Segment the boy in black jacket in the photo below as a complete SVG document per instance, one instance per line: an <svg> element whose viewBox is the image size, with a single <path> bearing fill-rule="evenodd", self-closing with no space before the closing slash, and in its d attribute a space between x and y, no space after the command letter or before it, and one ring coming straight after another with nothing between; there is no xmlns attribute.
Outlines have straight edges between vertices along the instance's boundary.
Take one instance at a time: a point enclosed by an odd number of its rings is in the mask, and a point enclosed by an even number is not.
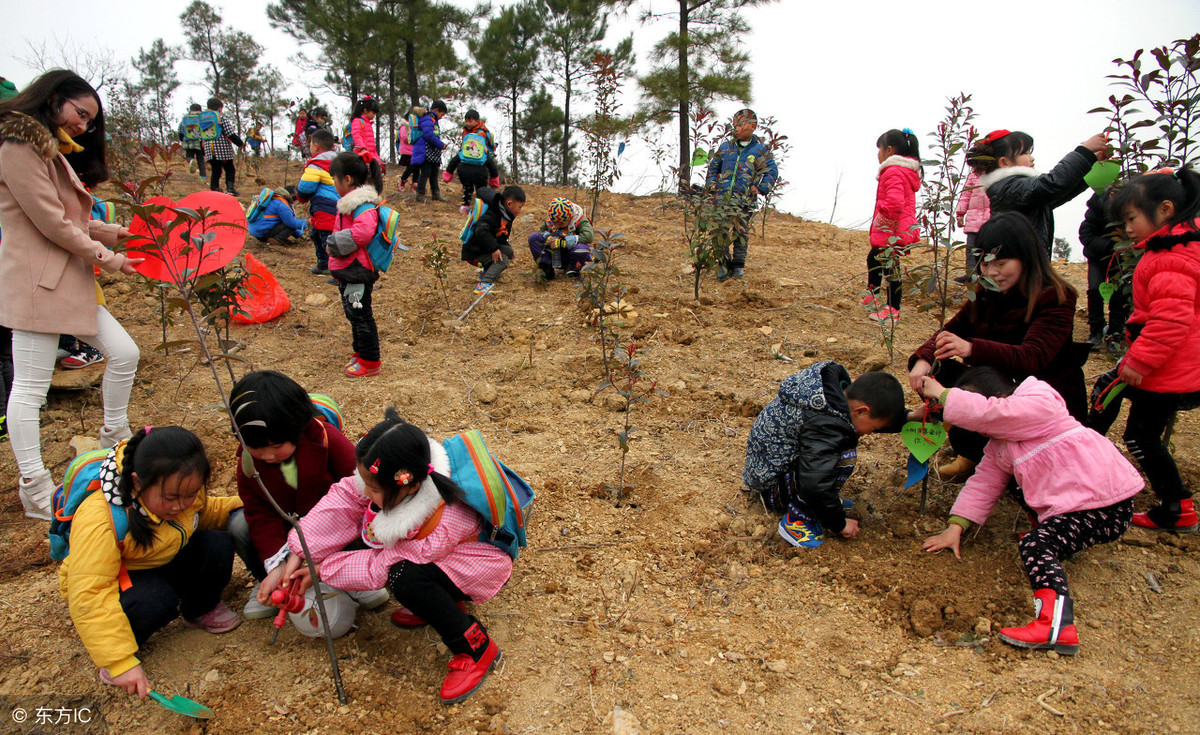
<svg viewBox="0 0 1200 735"><path fill-rule="evenodd" d="M1116 225L1110 225L1106 211L1109 197L1098 193L1089 198L1086 212L1078 233L1088 265L1087 304L1090 333L1088 343L1092 350L1100 349L1106 337L1118 344L1124 339L1124 328L1129 310L1129 293L1124 285L1120 283L1121 270L1118 263L1114 263L1115 244L1118 238ZM1103 299L1098 288L1107 281L1116 287L1108 302L1108 319L1106 324Z"/></svg>
<svg viewBox="0 0 1200 735"><path fill-rule="evenodd" d="M513 221L521 213L527 197L521 187L510 185L498 194L494 189L484 187L478 190L478 197L487 207L473 227L471 236L463 246L461 259L484 268L475 289L476 293L485 293L491 290L515 253L508 242Z"/></svg>
<svg viewBox="0 0 1200 735"><path fill-rule="evenodd" d="M903 388L894 376L881 372L868 372L852 383L846 370L836 362L819 362L783 380L778 395L755 419L748 438L743 479L748 489L760 493L769 511L786 511L779 525L779 535L791 545L812 548L823 544L824 528L847 539L857 536L859 523L845 516L850 503L840 498L840 489L855 468L859 436L877 431L898 433L906 418Z"/></svg>

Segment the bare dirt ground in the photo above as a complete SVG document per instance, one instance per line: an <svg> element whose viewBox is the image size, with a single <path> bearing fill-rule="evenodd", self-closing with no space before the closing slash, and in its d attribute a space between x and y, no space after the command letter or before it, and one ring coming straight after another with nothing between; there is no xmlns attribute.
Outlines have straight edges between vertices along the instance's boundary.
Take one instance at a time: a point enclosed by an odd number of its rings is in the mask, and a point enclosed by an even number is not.
<svg viewBox="0 0 1200 735"><path fill-rule="evenodd" d="M1200 733L1200 638L1194 620L1200 597L1200 544L1193 538L1131 530L1121 542L1083 552L1067 564L1083 646L1077 658L1017 651L994 638L997 627L1028 622L1032 598L1014 544L1027 521L1008 500L965 547L963 560L920 552L920 539L940 529L958 486L932 483L929 512L918 514L919 488L901 492L905 452L896 436L866 436L848 490L864 529L855 541L830 540L816 550L791 549L776 536L777 519L742 492L740 478L748 427L784 377L815 360L838 360L854 374L881 364L903 379L907 354L936 328L934 318L906 307L892 364L859 303L867 243L864 234L775 214L752 241L746 280L720 283L706 276L700 302L693 300L677 212L656 198L606 196L597 226L625 233L619 276L640 316L630 330L649 351L642 369L669 393L634 407L635 436L628 458L631 489L615 503L607 489L618 481L620 414L597 389L603 381L598 345L575 303L573 282L535 283L524 239L551 198L578 192L533 187L512 241L519 259L465 323L455 323L420 256L435 234L454 243L462 218L455 203L418 205L393 193L412 252L399 257L374 300L385 360L383 376L359 381L342 376L350 335L333 286L310 274L311 248L246 246L272 269L292 298L292 311L270 324L233 329L253 366L277 368L340 401L352 439L369 429L389 404L437 438L468 427L480 428L494 453L531 481L538 495L528 541L508 586L476 611L505 651L504 663L473 698L448 708L436 700L448 655L431 630L400 631L388 621L393 606L359 614L358 630L335 642L350 703L337 703L323 644L286 628L270 647L270 621L251 621L219 637L172 623L141 652L151 683L166 693L188 693L217 712L208 723L194 722L99 684L57 589L57 565L49 560L44 524L21 517L12 454L0 451L0 642L0 693L100 697L111 733L714 733L723 732L854 733ZM131 409L133 424L183 424L203 436L217 468L214 493L232 493L235 449L210 375L192 352L162 353L156 291L138 279L108 279L109 306L143 348ZM96 435L100 422L99 391L53 391L42 414L46 459L60 479L74 434ZM1183 415L1174 439L1187 482L1196 484L1197 419ZM456 314L472 301L473 270L457 260L450 269L449 301ZM243 203L262 186L285 184L282 166L272 162L256 176L241 168ZM239 561L226 599L240 610L252 586ZM170 189L178 197L199 186L183 172ZM1093 357L1085 371L1092 378L1110 366L1109 358ZM1084 285L1082 266L1062 266L1075 285ZM188 338L184 326L172 326L168 339ZM1081 312L1075 337L1087 335Z"/></svg>

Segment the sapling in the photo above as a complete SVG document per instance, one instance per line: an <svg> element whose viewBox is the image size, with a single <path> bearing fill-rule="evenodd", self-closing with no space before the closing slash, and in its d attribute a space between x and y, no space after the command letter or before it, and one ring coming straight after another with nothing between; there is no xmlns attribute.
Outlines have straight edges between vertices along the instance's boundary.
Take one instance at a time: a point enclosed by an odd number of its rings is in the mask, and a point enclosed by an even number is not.
<svg viewBox="0 0 1200 735"><path fill-rule="evenodd" d="M440 291L448 312L452 311L447 290L448 269L452 258L438 235L434 233L433 240L426 247L426 251L421 260L423 265L431 271L435 280L435 290Z"/></svg>
<svg viewBox="0 0 1200 735"><path fill-rule="evenodd" d="M621 275L617 260L617 249L623 234L596 228L592 248L592 260L581 269L577 290L576 298L588 315L589 323L596 328L600 343L603 368L606 376L611 374L611 356L616 340L613 330L614 322L620 321L620 314L605 310L613 297L619 304L627 290L615 284L614 277Z"/></svg>
<svg viewBox="0 0 1200 735"><path fill-rule="evenodd" d="M656 389L657 381L652 381L648 387L641 384L645 373L641 370L642 356L647 351L637 343L632 341L623 347L614 351L619 363L615 371L609 373L606 383L599 390L612 386L623 400L623 427L616 434L621 453L621 460L618 483L613 490L613 500L621 501L625 488L630 486L625 483L626 461L635 427L631 425L632 409L635 404L648 401L651 394L667 395L663 391Z"/></svg>
<svg viewBox="0 0 1200 735"><path fill-rule="evenodd" d="M199 300L197 289L207 259L211 264L217 227L244 226L238 223L218 222L213 211L202 209L196 210L144 200L144 192L152 182L144 179L135 186L129 182L120 184L127 201L122 203L133 217L145 223L149 235L134 235L123 242L124 247L133 246L147 257L160 259L169 275L167 282L177 295L167 300L178 307L192 325L196 340L177 341L169 346L192 343L198 346L210 371L242 453L248 450L236 422L228 395L216 366L216 359L224 359L232 374L229 360L241 360L235 356L224 353L215 354L209 349L202 324L203 318L193 307ZM284 512L265 486L256 469L251 465L249 474L266 500L296 531L312 575L314 588L320 590L319 569L312 558L305 535L296 515ZM330 633L323 595L315 594L315 598L325 637L338 699L343 705L348 701L341 679L332 637ZM184 246L178 253L171 253L170 246L177 229L182 231Z"/></svg>

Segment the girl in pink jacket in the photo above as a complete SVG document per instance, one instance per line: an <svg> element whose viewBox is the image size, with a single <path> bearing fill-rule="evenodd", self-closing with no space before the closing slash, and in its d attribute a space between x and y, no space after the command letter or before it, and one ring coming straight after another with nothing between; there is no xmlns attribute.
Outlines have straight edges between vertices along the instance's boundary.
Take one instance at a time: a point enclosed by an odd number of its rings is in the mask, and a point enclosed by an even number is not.
<svg viewBox="0 0 1200 735"><path fill-rule="evenodd" d="M954 280L960 283L968 283L978 264L979 254L975 247L976 236L980 228L990 217L990 203L986 191L980 184L980 174L972 171L964 182L964 187L956 207L957 224L962 227L966 237L966 262L965 273Z"/></svg>
<svg viewBox="0 0 1200 735"><path fill-rule="evenodd" d="M373 123L379 112L379 107L377 101L370 97L365 97L356 103L352 111L350 130L354 146L352 152L362 155L366 155L380 163L382 169L382 162L378 153Z"/></svg>
<svg viewBox="0 0 1200 735"><path fill-rule="evenodd" d="M921 185L921 171L918 139L909 128L888 130L877 139L879 168L876 205L870 228L870 248L867 259L868 275L868 293L862 302L865 306L879 309L869 316L876 321L898 322L902 291L902 277L899 258L907 253L907 247L917 241L920 235L916 219L916 193ZM888 282L887 305L879 306L879 291L885 276Z"/></svg>
<svg viewBox="0 0 1200 735"><path fill-rule="evenodd" d="M387 586L403 607L391 616L398 627L433 626L453 655L440 693L443 703L462 701L477 689L502 655L480 621L464 611L463 602L483 603L494 596L511 576L512 558L497 546L477 540L483 528L482 516L458 499L448 456L442 445L429 439L420 429L401 420L394 407L387 410L385 417L356 446L357 473L338 482L300 521L323 582L342 590L368 590ZM293 579L301 592L312 583L310 570L300 567L304 556L295 530L289 536L290 557L260 585L260 598ZM367 548L355 551L341 550L357 538Z"/></svg>
<svg viewBox="0 0 1200 735"><path fill-rule="evenodd" d="M381 365L378 332L372 309L372 285L379 278L366 249L376 233L379 223L378 205L382 200L383 177L379 162L366 154L343 152L330 161L329 172L339 197L333 231L326 241L330 271L337 283L344 311L352 330L353 356L344 370L350 378L380 375Z"/></svg>
<svg viewBox="0 0 1200 735"><path fill-rule="evenodd" d="M1036 620L1021 628L1001 628L999 635L1004 642L1023 648L1055 650L1059 654L1075 655L1079 644L1067 582L1060 560L1087 548L1118 539L1130 525L1134 496L1145 486L1139 473L1108 440L1071 417L1060 394L1047 383L1030 376L1017 386L995 368L982 367L966 371L954 389L947 389L931 377L924 377L921 394L942 404L945 421L990 437L982 462L957 496L946 530L923 543L926 552L949 548L960 558L960 539L971 523L983 524L1012 480L1015 499L1038 521L1018 542L1021 559L1034 591Z"/></svg>

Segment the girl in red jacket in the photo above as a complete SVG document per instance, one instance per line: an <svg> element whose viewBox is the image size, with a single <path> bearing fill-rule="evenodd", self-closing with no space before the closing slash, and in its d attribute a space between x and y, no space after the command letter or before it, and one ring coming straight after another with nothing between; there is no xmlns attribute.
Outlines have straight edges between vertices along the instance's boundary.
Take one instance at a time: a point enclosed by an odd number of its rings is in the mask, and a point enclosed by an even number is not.
<svg viewBox="0 0 1200 735"><path fill-rule="evenodd" d="M1146 528L1195 532L1198 524L1190 490L1184 487L1177 465L1162 438L1166 425L1175 412L1200 406L1200 219L1200 175L1186 168L1175 171L1164 169L1138 177L1118 193L1110 206L1110 217L1124 222L1127 234L1144 253L1133 274L1133 310L1125 326L1130 345L1119 366L1119 379L1128 386L1121 395L1131 402L1123 441L1137 460L1161 503L1155 509L1134 515L1133 524Z"/></svg>
<svg viewBox="0 0 1200 735"><path fill-rule="evenodd" d="M862 302L865 306L879 307L878 293L885 275L888 282L888 303L870 316L877 321L889 320L894 322L899 320L902 286L899 258L907 253L907 246L919 240L919 229L916 222L916 193L921 185L921 171L918 139L909 128L888 130L877 139L879 168L876 205L870 228L870 249L867 260L869 293Z"/></svg>
<svg viewBox="0 0 1200 735"><path fill-rule="evenodd" d="M377 100L367 96L357 102L353 108L350 129L354 147L352 152L360 155L366 155L379 163L382 168L383 162L379 157L373 123L379 112Z"/></svg>

